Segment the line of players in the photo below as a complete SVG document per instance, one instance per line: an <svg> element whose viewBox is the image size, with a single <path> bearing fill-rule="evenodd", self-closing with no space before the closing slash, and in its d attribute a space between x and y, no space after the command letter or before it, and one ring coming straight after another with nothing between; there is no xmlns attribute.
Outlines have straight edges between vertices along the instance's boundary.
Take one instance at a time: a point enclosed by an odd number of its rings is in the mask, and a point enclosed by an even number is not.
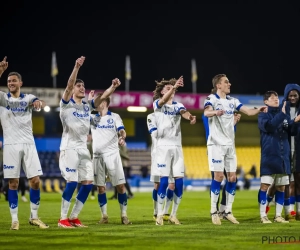
<svg viewBox="0 0 300 250"><path fill-rule="evenodd" d="M81 211L94 183L98 188L98 200L102 216L100 223L108 223L107 208L107 200L105 192L105 178L107 174L113 185L117 187L121 214L121 224L131 224L127 216L127 197L124 185L125 179L117 144L124 145L126 134L121 118L108 110L109 102L109 97L120 84L119 79L114 79L111 86L103 93L96 95L91 92L87 103L83 101L85 97L85 89L84 82L76 77L85 60L85 56L77 59L60 103L60 116L63 127L63 132L60 150L60 168L62 175L67 181L66 187L62 195L61 214L58 224L59 227L85 227L78 218ZM182 76L178 79L164 80L157 83L154 93L153 114L146 119L152 136L153 145L152 152L153 159L151 179L155 184L153 193L154 205L154 217L157 225L163 225L164 218L175 224L180 224L176 214L182 198L183 188L184 164L181 140L181 131L180 127L181 117L188 120L192 124L196 124L196 117L190 114L182 104L172 100L178 88L184 86ZM9 187L8 196L12 222L11 230L19 230L17 189L21 163L30 182L30 199L31 213L29 223L42 228L49 228L46 224L39 220L37 213L40 201L39 178L42 172L33 139L31 118L33 109L38 110L45 106L44 102L31 95L22 94L20 90L22 83L21 75L16 72L10 72L7 82L9 93L1 92L0 101L1 106L5 108L1 115L1 120L4 133L4 176L9 179ZM238 99L229 96L231 84L225 74L220 74L213 78L213 90L211 95L206 98L204 105L205 109L204 114L209 120L209 134L207 141L209 168L214 174L211 187L211 216L213 224L221 225L217 205L224 168L227 174L226 197L226 206L222 217L235 224L239 223L233 215L232 210L236 187L236 157L234 141L234 110L240 111L248 115L255 115L261 112L266 114L272 109L271 102L277 94L272 92L264 100L268 107L250 109L242 105ZM91 126L92 131L94 154L94 161L92 162L86 146L86 139ZM267 182L263 183L266 178L262 176L261 194L263 184L271 184L274 180L278 187L276 174L284 175L287 173L267 173ZM78 182L82 184L70 215L68 215L72 197ZM5 57L0 64L0 76L9 67ZM279 204L274 221L283 222L278 214L280 208ZM170 217L165 217L173 199L173 205ZM98 114L91 117L91 110L97 110ZM283 117L285 117L285 103L282 108ZM297 116L291 123L299 121ZM274 107L280 103L275 100ZM17 126L22 129L11 129ZM165 209L164 202L167 195Z"/></svg>

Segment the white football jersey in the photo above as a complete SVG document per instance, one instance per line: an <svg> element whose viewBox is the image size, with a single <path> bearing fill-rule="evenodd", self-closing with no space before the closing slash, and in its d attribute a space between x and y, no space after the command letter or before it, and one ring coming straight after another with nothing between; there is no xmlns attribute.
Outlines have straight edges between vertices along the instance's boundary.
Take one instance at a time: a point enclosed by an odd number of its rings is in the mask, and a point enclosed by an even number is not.
<svg viewBox="0 0 300 250"><path fill-rule="evenodd" d="M174 102L171 105L165 104L161 107L158 106L158 100L154 100L153 105L156 122L158 134L157 132L157 146L163 146L167 145L172 146L182 146L181 132L181 128L180 124L181 120L181 116L180 111L182 110L186 110L182 103L172 101Z"/></svg>
<svg viewBox="0 0 300 250"><path fill-rule="evenodd" d="M33 108L32 103L38 99L37 97L31 94L25 94L21 93L19 98L13 98L10 93L0 92L0 105L5 108L1 108L1 122L3 130L4 145L15 144L24 144L22 143L34 144L34 140L32 128L32 112Z"/></svg>
<svg viewBox="0 0 300 250"><path fill-rule="evenodd" d="M238 99L228 96L227 95L226 99L221 98L216 94L211 94L205 99L204 104L204 108L208 106L212 106L213 110L223 110L226 112L221 116L214 116L208 118L209 130L209 134L207 142L207 145L224 145L228 146L230 145L234 145L235 141L234 123L234 111L239 111L243 105Z"/></svg>
<svg viewBox="0 0 300 250"><path fill-rule="evenodd" d="M62 123L63 129L62 139L61 141L60 150L79 148L87 148L87 137L89 133L90 127L90 118L91 110L96 107L93 107L93 101L87 103L83 101L81 104L76 104L72 98L67 102L62 99L60 102L60 118Z"/></svg>
<svg viewBox="0 0 300 250"><path fill-rule="evenodd" d="M121 118L118 114L108 111L105 116L101 116L100 114L92 115L91 124L91 129L93 141L93 155L97 155L110 152L114 152L119 150L118 141L118 131L125 128L123 122Z"/></svg>

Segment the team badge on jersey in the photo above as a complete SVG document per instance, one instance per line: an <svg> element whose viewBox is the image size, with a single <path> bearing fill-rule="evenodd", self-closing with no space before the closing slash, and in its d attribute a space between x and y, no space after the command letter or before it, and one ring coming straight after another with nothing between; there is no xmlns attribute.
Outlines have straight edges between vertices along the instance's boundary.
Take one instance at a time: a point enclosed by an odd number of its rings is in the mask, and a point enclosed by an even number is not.
<svg viewBox="0 0 300 250"><path fill-rule="evenodd" d="M89 109L88 105L84 105L84 109L87 113L89 110Z"/></svg>
<svg viewBox="0 0 300 250"><path fill-rule="evenodd" d="M232 103L230 103L229 106L232 110L234 108L234 104Z"/></svg>
<svg viewBox="0 0 300 250"><path fill-rule="evenodd" d="M112 124L113 123L113 119L111 118L107 120L108 124Z"/></svg>
<svg viewBox="0 0 300 250"><path fill-rule="evenodd" d="M21 101L20 104L20 106L25 107L27 106L27 102L23 101Z"/></svg>
<svg viewBox="0 0 300 250"><path fill-rule="evenodd" d="M151 123L151 119L148 119L148 122Z"/></svg>
<svg viewBox="0 0 300 250"><path fill-rule="evenodd" d="M207 97L206 100L210 100L210 97Z"/></svg>

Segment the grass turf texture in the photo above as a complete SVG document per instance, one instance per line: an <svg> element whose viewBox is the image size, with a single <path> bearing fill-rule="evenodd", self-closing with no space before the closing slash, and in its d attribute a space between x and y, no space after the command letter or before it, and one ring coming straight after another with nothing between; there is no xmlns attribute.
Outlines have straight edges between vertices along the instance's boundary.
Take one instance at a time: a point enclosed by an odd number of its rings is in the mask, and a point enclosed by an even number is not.
<svg viewBox="0 0 300 250"><path fill-rule="evenodd" d="M260 224L257 198L257 191L238 191L233 208L234 215L241 224L235 225L222 219L222 226L213 225L210 216L210 203L209 192L205 192L185 192L177 215L183 225L172 225L167 222L161 227L156 225L152 218L152 193L136 193L133 199L128 200L128 217L134 223L130 225L121 225L119 204L117 200L108 200L108 206L109 224L99 225L100 211L97 200L88 199L79 217L83 224L88 225L88 228L76 228L70 229L58 228L57 224L60 214L61 195L52 193L42 193L39 214L41 220L49 225L50 229L41 229L29 225L28 220L30 211L29 202L25 203L19 199L19 211L20 231L9 231L11 221L8 204L2 195L0 201L0 249L58 249L86 249L90 250L95 249L204 249L298 249L300 242L292 244L269 244L275 242L282 242L294 241L294 236L296 241L300 241L300 220L286 224ZM275 207L273 205L269 214L269 220L273 219ZM113 193L108 193L106 197L110 197ZM74 203L72 199L71 210Z"/></svg>

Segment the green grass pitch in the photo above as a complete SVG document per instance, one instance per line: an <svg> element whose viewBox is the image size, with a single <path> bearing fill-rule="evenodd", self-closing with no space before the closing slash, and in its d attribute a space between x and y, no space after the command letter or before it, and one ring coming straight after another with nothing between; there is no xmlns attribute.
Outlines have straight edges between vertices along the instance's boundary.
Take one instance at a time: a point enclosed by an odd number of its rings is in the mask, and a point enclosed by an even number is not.
<svg viewBox="0 0 300 250"><path fill-rule="evenodd" d="M56 226L60 215L60 207L61 195L53 193L42 193L39 214L41 220L50 225L50 229L41 229L28 225L29 211L29 203L24 203L19 198L19 211L20 231L9 231L11 221L8 204L2 196L0 200L0 249L44 249L52 249L56 250L63 249L89 249L163 249L167 250L178 249L299 249L300 231L300 220L286 224L268 224L262 225L259 220L259 213L257 199L257 191L237 191L233 209L235 217L240 221L240 225L234 225L227 221L222 220L222 226L216 226L211 223L209 192L184 192L183 198L178 211L178 217L183 225L171 225L166 222L164 226L156 226L152 218L152 196L151 192L143 193L135 193L135 198L128 200L128 217L134 223L130 225L121 225L119 203L115 200L108 200L108 206L109 224L103 225L96 224L100 218L100 212L97 200L88 199L79 217L84 224L88 225L88 228L63 229ZM290 241L299 241L292 244L270 244ZM274 205L268 215L271 220L274 215ZM110 197L111 193L106 194Z"/></svg>

